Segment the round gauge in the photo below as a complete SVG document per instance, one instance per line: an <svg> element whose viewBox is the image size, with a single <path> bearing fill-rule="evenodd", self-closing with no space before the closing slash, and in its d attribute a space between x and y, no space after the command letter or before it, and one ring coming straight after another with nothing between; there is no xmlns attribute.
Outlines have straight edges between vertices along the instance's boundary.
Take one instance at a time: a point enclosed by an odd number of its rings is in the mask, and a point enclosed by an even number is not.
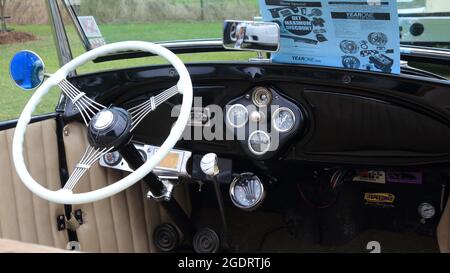
<svg viewBox="0 0 450 273"><path fill-rule="evenodd" d="M273 125L275 129L279 132L287 132L291 130L294 127L295 123L295 115L292 110L289 109L284 107L276 110L273 115L272 118Z"/></svg>
<svg viewBox="0 0 450 273"><path fill-rule="evenodd" d="M261 181L257 176L250 173L241 174L241 175L233 180L230 187L230 196L233 203L238 207L242 209L248 210L252 210L257 208L263 201L265 196L265 192L264 187Z"/></svg>
<svg viewBox="0 0 450 273"><path fill-rule="evenodd" d="M122 159L122 157L118 151L113 151L115 152L106 153L103 157L104 162L108 165L110 166L114 166L120 163Z"/></svg>
<svg viewBox="0 0 450 273"><path fill-rule="evenodd" d="M272 94L268 89L263 87L259 87L254 90L252 96L252 100L255 105L259 107L265 107L271 103L272 99Z"/></svg>
<svg viewBox="0 0 450 273"><path fill-rule="evenodd" d="M420 216L424 219L430 219L434 217L436 212L435 209L435 208L432 204L424 202L425 203L421 203L418 207L418 212Z"/></svg>
<svg viewBox="0 0 450 273"><path fill-rule="evenodd" d="M270 137L266 132L262 131L256 131L249 135L248 145L251 152L257 155L261 155L266 153L269 150L271 142Z"/></svg>
<svg viewBox="0 0 450 273"><path fill-rule="evenodd" d="M247 108L243 105L239 104L235 104L228 109L227 116L227 120L229 124L233 127L238 128L245 126L248 120L248 112Z"/></svg>
<svg viewBox="0 0 450 273"><path fill-rule="evenodd" d="M138 149L138 151L142 158L144 162L147 161L147 154L144 150L140 149Z"/></svg>

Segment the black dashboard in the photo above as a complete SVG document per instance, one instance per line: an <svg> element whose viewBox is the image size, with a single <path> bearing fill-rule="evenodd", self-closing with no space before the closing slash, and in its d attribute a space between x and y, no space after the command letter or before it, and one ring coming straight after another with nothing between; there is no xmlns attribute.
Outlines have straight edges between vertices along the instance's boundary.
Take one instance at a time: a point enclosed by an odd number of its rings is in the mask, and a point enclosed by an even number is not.
<svg viewBox="0 0 450 273"><path fill-rule="evenodd" d="M450 161L450 84L443 80L410 75L388 75L377 73L310 66L244 63L187 64L194 86L194 97L193 118L177 148L200 154L215 152L220 156L233 159L257 161L285 160L319 163L385 166L402 166L444 164ZM89 96L106 105L119 105L129 108L176 84L178 78L175 70L168 66L152 66L77 76L71 79L72 83ZM167 136L176 117L172 109L181 102L181 96L175 96L149 115L136 131L134 140L159 146ZM78 113L67 101L65 116L69 121L78 118ZM209 138L203 131L213 132L216 138ZM223 114L218 115L213 106L221 107Z"/></svg>

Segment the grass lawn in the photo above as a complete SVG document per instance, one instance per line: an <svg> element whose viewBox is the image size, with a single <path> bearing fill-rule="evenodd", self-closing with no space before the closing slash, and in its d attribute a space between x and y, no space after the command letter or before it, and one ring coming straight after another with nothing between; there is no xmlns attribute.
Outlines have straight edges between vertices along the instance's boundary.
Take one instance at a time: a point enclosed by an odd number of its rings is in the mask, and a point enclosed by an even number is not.
<svg viewBox="0 0 450 273"><path fill-rule="evenodd" d="M45 25L13 25L14 30L31 33L40 38L36 41L18 44L0 45L0 120L4 120L17 118L34 91L24 91L14 85L9 76L9 63L13 55L18 51L25 49L34 51L41 56L45 63L47 72L52 73L59 68L58 59L50 27ZM222 22L213 23L197 22L182 23L178 22L161 22L163 23L120 25L104 25L100 26L103 35L109 43L125 40L163 41L180 39L211 38L217 38L221 36ZM99 64L87 64L79 69L78 74L96 71L163 63L164 61L159 58L153 57L111 62ZM244 60L256 55L253 53L243 52L219 53L185 54L179 56L185 62L192 62L218 60ZM55 87L43 100L35 112L37 114L53 112L61 90ZM68 28L68 34L74 57L82 54L84 50L73 27Z"/></svg>

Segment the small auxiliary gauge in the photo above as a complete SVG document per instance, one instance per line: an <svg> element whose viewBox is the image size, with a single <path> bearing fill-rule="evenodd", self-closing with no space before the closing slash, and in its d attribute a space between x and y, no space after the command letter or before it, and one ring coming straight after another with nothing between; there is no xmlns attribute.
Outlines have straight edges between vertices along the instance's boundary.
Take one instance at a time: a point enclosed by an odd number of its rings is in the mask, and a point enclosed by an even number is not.
<svg viewBox="0 0 450 273"><path fill-rule="evenodd" d="M291 130L294 127L295 123L295 115L291 109L284 107L280 108L279 108L273 113L272 118L273 127L279 132L287 132Z"/></svg>
<svg viewBox="0 0 450 273"><path fill-rule="evenodd" d="M147 160L147 154L144 150L140 149L137 149L142 158L142 159L145 163Z"/></svg>
<svg viewBox="0 0 450 273"><path fill-rule="evenodd" d="M434 217L436 213L435 207L432 204L424 202L424 203L419 204L418 208L418 212L421 218L424 219L430 219Z"/></svg>
<svg viewBox="0 0 450 273"><path fill-rule="evenodd" d="M235 128L239 128L243 127L247 123L249 116L247 108L244 105L240 104L235 104L230 107L227 112L227 121L231 126Z"/></svg>
<svg viewBox="0 0 450 273"><path fill-rule="evenodd" d="M234 179L230 186L230 196L233 204L242 209L247 210L253 210L257 208L264 200L266 194L265 191L264 186L260 179L255 175L251 173L243 173Z"/></svg>
<svg viewBox="0 0 450 273"><path fill-rule="evenodd" d="M113 151L115 152L106 153L103 157L105 163L110 166L115 166L119 164L122 160L122 157L118 151Z"/></svg>
<svg viewBox="0 0 450 273"><path fill-rule="evenodd" d="M259 87L255 89L252 94L252 101L256 106L261 107L265 107L271 103L272 99L272 95L271 91L266 88L262 87Z"/></svg>

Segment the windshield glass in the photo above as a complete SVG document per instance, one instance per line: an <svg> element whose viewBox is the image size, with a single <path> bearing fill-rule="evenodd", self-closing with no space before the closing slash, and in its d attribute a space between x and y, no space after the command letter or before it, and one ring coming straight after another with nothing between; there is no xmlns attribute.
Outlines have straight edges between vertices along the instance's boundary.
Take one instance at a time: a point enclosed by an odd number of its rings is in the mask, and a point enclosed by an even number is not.
<svg viewBox="0 0 450 273"><path fill-rule="evenodd" d="M95 47L107 43L130 40L143 40L155 42L198 39L221 38L222 33L223 19L253 20L260 15L258 0L168 0L164 1L156 0L65 0L79 20L90 41L91 47ZM450 0L397 0L398 8L401 43L411 45L445 48L449 48L450 42L450 32L448 28L450 24ZM95 29L96 23L99 29Z"/></svg>
<svg viewBox="0 0 450 273"><path fill-rule="evenodd" d="M223 21L232 18L237 18L245 20L252 20L260 14L258 0L167 0L163 1L157 0L70 0L69 2L85 31L92 25L92 15L98 25L102 36L107 43L130 40L144 40L154 42L183 40L221 38ZM91 32L87 36L96 37L95 33Z"/></svg>

